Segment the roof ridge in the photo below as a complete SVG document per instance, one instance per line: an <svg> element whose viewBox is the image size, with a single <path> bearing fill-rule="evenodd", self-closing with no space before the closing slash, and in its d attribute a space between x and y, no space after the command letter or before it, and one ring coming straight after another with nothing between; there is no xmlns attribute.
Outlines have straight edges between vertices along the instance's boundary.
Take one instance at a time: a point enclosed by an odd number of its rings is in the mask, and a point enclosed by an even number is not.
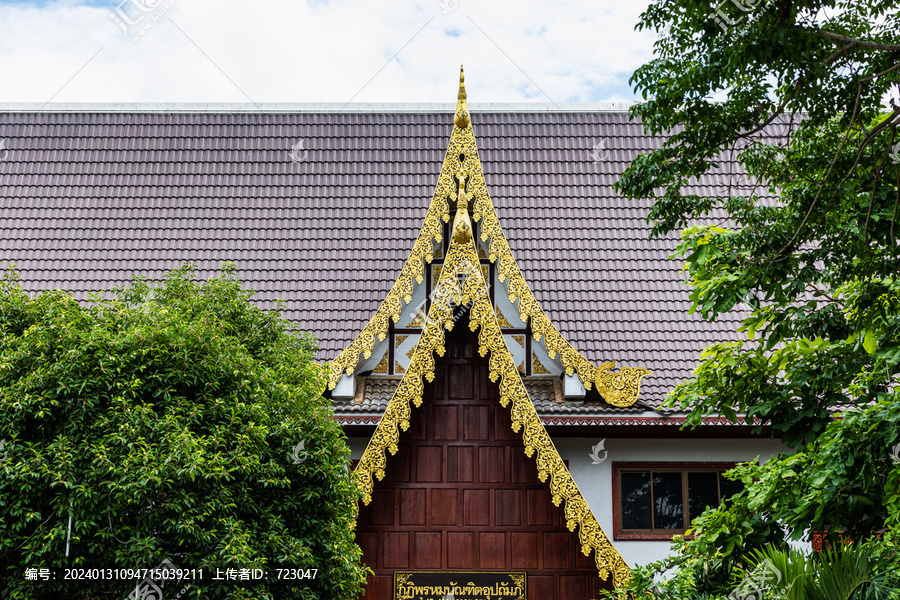
<svg viewBox="0 0 900 600"><path fill-rule="evenodd" d="M97 102L75 103L6 102L0 104L0 113L201 113L224 114L257 113L261 114L278 113L452 113L456 107L455 103L412 102L360 103L321 102L304 103L282 102L245 103L189 102ZM535 113L625 113L636 103L625 101L600 101L592 102L554 103L550 102L502 102L472 103L469 110L480 113Z"/></svg>

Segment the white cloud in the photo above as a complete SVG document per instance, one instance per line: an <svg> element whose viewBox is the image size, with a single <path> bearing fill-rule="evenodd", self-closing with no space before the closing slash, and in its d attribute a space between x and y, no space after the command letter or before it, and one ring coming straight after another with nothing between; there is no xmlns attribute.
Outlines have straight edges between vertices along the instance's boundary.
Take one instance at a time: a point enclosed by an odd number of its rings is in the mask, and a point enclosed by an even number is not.
<svg viewBox="0 0 900 600"><path fill-rule="evenodd" d="M471 102L534 100L560 102L632 98L627 80L631 72L650 58L652 36L632 30L645 4L584 0L496 2L456 1L456 8L444 14L438 0L414 2L399 10L395 3L340 0L306 3L295 0L258 0L252 4L236 0L126 0L154 6L174 3L170 10L135 42L126 37L110 16L115 6L89 6L69 0L37 6L0 3L0 102L109 102L247 102L391 102L451 102L455 97L458 64L465 64ZM134 11L127 3L120 10Z"/></svg>

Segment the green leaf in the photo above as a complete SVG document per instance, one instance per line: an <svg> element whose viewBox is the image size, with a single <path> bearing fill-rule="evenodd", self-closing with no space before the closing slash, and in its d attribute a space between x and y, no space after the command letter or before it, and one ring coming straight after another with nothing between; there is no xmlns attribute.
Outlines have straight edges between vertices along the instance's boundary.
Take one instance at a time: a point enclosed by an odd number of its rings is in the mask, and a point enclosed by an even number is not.
<svg viewBox="0 0 900 600"><path fill-rule="evenodd" d="M866 330L863 342L863 346L868 354L874 354L877 349L877 343L876 339L875 332L871 330Z"/></svg>

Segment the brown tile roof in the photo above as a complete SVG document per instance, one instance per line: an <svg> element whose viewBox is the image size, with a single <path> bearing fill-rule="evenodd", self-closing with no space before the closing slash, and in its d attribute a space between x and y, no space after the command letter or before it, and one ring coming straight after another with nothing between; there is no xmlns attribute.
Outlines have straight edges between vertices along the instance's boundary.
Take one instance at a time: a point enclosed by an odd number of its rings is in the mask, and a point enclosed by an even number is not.
<svg viewBox="0 0 900 600"><path fill-rule="evenodd" d="M127 113L0 112L0 137L10 152L0 164L0 263L15 262L26 289L62 288L82 296L127 281L133 273L155 278L187 261L198 264L201 276L217 271L223 261L235 261L240 275L262 300L285 299L288 316L320 338L322 360L334 357L365 324L390 287L408 253L428 206L452 128L452 113ZM610 359L655 370L642 384L641 400L656 405L674 385L690 375L700 351L712 342L733 336L734 320L710 324L686 314L689 304L678 261L670 260L675 238L647 241L646 202L628 202L611 187L632 158L661 144L621 112L519 112L479 114L473 110L473 122L489 189L514 254L536 296L560 331L595 364ZM292 163L288 151L301 139L308 154L304 162ZM594 163L590 150L603 139L608 159ZM712 179L701 182L710 193L722 192Z"/></svg>

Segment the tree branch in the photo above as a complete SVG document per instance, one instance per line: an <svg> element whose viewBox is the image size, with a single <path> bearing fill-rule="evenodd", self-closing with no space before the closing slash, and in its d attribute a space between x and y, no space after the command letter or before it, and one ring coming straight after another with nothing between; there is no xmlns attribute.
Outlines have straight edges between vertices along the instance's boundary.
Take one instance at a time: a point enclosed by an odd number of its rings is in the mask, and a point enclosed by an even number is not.
<svg viewBox="0 0 900 600"><path fill-rule="evenodd" d="M884 164L890 153L891 148L890 143L885 149L873 176L873 186L870 196L864 229L864 235L867 255L870 261L872 260L870 243L868 229L870 222L876 193L879 181ZM892 129L891 142L893 139L893 131ZM869 275L871 278L871 271Z"/></svg>
<svg viewBox="0 0 900 600"><path fill-rule="evenodd" d="M900 68L900 63L899 63L881 72L877 73L865 78L861 79L860 82L867 82L872 81L889 73Z"/></svg>
<svg viewBox="0 0 900 600"><path fill-rule="evenodd" d="M842 55L848 50L854 47L854 44L850 43L851 44L847 44L836 51L831 55L823 61L822 66L826 66L838 58Z"/></svg>
<svg viewBox="0 0 900 600"><path fill-rule="evenodd" d="M833 33L822 30L810 30L812 34L832 41L839 42L865 48L890 51L896 51L900 50L900 44L884 44L855 39L844 35Z"/></svg>
<svg viewBox="0 0 900 600"><path fill-rule="evenodd" d="M770 124L775 118L783 114L784 110L789 102L790 98L785 98L784 100L768 118L752 130L737 135L735 139L747 138L747 137L751 136L760 131Z"/></svg>
<svg viewBox="0 0 900 600"><path fill-rule="evenodd" d="M897 247L895 233L895 225L897 221L898 213L898 206L900 206L900 165L896 168L897 178L895 185L895 200L890 229L890 241L892 254L896 254ZM893 144L896 133L896 125L891 132L891 139L889 143L889 148Z"/></svg>
<svg viewBox="0 0 900 600"><path fill-rule="evenodd" d="M849 138L851 128L849 126L840 145L822 181L822 185L817 192L801 222L789 241L780 250L775 253L774 260L786 250L791 247L810 217L815 206L816 206L825 184L833 170L845 145ZM859 84L850 121L850 125L855 121L859 106L862 85ZM826 212L827 214L827 206L825 211L823 211L823 219Z"/></svg>
<svg viewBox="0 0 900 600"><path fill-rule="evenodd" d="M865 137L860 144L855 161L847 171L845 175L838 184L840 186L848 180L859 163L862 156L863 151L876 136L887 127L895 126L893 122L896 117L900 115L900 109L895 109L883 122L867 133Z"/></svg>
<svg viewBox="0 0 900 600"><path fill-rule="evenodd" d="M900 114L900 109L896 109L883 122L871 131L867 131L863 126L862 130L866 132L866 136L858 146L857 154L853 163L846 171L844 176L837 185L835 191L831 196L822 212L822 216L819 221L820 226L826 217L831 204L838 192L840 188L852 175L859 164L864 150L875 137L885 128L892 125L893 119ZM817 200L824 187L828 175L826 175L816 196ZM835 156L835 161L831 164L834 165L843 149L843 142ZM857 103L861 93L862 85L860 83L857 95ZM854 110L854 115L851 124L856 115ZM850 133L849 127L846 134Z"/></svg>
<svg viewBox="0 0 900 600"><path fill-rule="evenodd" d="M813 283L808 283L806 288L812 288L815 292L829 300L830 302L835 303L842 307L846 306L844 302L841 301L836 298L831 296L817 287Z"/></svg>

